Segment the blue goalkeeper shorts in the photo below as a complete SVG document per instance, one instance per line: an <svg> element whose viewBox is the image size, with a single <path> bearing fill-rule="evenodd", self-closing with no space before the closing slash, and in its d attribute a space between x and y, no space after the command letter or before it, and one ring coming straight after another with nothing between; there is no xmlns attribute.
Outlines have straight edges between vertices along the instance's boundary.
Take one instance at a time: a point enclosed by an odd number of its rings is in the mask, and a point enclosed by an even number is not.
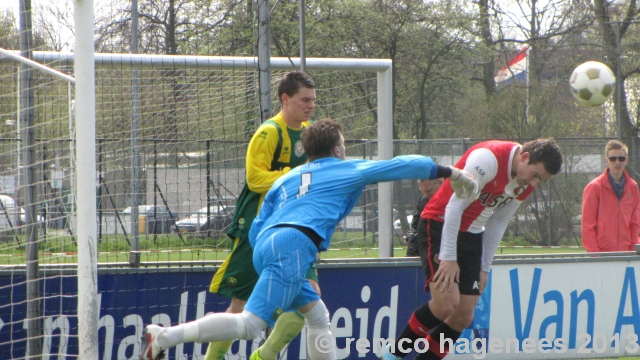
<svg viewBox="0 0 640 360"><path fill-rule="evenodd" d="M306 274L314 263L317 248L310 238L297 229L286 227L275 227L264 231L257 240L253 255L253 262L259 277L254 289L245 306L245 310L249 311L264 320L269 327L273 327L279 315L284 312L293 311L320 298L306 278Z"/></svg>

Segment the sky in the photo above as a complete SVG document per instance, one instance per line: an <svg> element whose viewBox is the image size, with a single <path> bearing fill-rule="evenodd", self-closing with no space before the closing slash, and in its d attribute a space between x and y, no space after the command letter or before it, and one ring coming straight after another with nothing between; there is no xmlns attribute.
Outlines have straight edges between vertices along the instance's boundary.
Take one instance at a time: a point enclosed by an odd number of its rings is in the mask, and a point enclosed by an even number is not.
<svg viewBox="0 0 640 360"><path fill-rule="evenodd" d="M42 4L58 4L62 5L69 4L72 8L74 0L31 0L32 11L36 11ZM20 0L0 0L0 10L10 9L15 15L17 20L19 15L19 4ZM73 44L73 33L63 26L60 26L59 42L63 44ZM69 46L63 46L63 50L69 50ZM98 0L93 0L95 9ZM73 19L71 19L71 23L73 23Z"/></svg>
<svg viewBox="0 0 640 360"><path fill-rule="evenodd" d="M0 0L0 7L3 10L7 9L11 9L14 13L18 14L18 8L19 0ZM38 1L36 0L32 0L32 4L34 1ZM56 0L50 0L53 1L58 1Z"/></svg>
<svg viewBox="0 0 640 360"><path fill-rule="evenodd" d="M523 18L520 17L521 12L513 0L497 0L499 4L505 8L508 11L512 13L512 20L523 21ZM64 5L65 3L73 6L74 0L31 0L31 5L34 10L41 4L59 4ZM10 9L18 16L19 0L0 0L0 9ZM549 0L540 0L537 5L541 9ZM72 35L65 36L66 43L72 43ZM523 34L514 33L509 35L519 39ZM94 8L98 8L97 4L99 0L93 0Z"/></svg>
<svg viewBox="0 0 640 360"><path fill-rule="evenodd" d="M17 13L18 12L19 0L0 0L0 7L4 9L9 8L13 10L13 11ZM68 2L74 0L31 0L31 2L32 8L41 3L47 2L48 3L63 3Z"/></svg>

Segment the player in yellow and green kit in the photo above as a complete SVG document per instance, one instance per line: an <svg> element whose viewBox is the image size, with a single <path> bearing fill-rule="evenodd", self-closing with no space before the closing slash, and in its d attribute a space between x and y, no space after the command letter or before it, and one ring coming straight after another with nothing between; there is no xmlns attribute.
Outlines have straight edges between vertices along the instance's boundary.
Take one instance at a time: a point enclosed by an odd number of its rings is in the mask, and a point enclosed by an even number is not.
<svg viewBox="0 0 640 360"><path fill-rule="evenodd" d="M262 124L257 130L250 141L246 157L246 180L242 191L237 200L234 218L230 229L227 234L234 240L232 251L214 276L210 288L210 292L231 298L231 303L226 313L240 313L253 289L258 278L252 262L253 251L248 240L249 230L266 194L277 179L295 167L303 164L308 160L300 141L301 132L307 125L315 106L315 84L311 78L301 72L290 72L279 82L278 95L281 105L281 112ZM251 360L273 360L280 351L303 329L305 319L298 313L285 313L280 316L267 341L251 356ZM218 360L223 359L233 341L210 342L204 360ZM320 290L317 283L317 272L314 266L306 276L319 294Z"/></svg>

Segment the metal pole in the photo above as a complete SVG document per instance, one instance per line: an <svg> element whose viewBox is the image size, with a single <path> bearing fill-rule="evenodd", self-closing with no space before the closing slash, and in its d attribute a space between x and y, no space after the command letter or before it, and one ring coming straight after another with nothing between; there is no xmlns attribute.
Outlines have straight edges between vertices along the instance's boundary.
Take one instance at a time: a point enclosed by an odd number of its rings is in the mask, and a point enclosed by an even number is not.
<svg viewBox="0 0 640 360"><path fill-rule="evenodd" d="M248 68L255 68L259 65L256 56L246 57L224 56L191 56L169 55L128 54L94 53L95 64L107 64L113 66L131 67L135 65L140 69L156 69L160 66L184 67L186 69L200 69L204 67L210 69L235 69L239 67ZM392 62L388 59L334 58L306 58L307 67L317 71L341 71L345 70L385 72ZM32 56L38 61L47 62L56 61L74 63L74 53L62 52L35 51ZM269 65L271 69L290 71L292 59L285 57L271 57ZM0 56L0 64L12 61Z"/></svg>
<svg viewBox="0 0 640 360"><path fill-rule="evenodd" d="M24 146L22 147L24 164L23 171L25 184L23 196L24 202L26 226L26 256L27 260L26 279L26 301L27 313L25 321L27 334L27 344L26 359L40 359L42 352L42 326L41 322L39 266L37 242L38 238L37 228L35 222L36 201L35 150L34 117L33 68L21 61L20 66L19 84L20 98L19 121L22 133L20 138L24 140ZM25 58L32 59L32 49L33 45L31 11L31 0L21 0L19 4L20 10L19 14L20 22L20 55Z"/></svg>
<svg viewBox="0 0 640 360"><path fill-rule="evenodd" d="M14 191L14 198L20 203L20 194L19 190L21 185L21 155L22 151L21 130L21 123L20 118L18 113L18 118L16 122L17 156L16 165L16 185ZM20 79L21 73L18 73L17 83L18 85L18 89L16 99L17 109L21 109L20 94L21 94L20 87Z"/></svg>
<svg viewBox="0 0 640 360"><path fill-rule="evenodd" d="M9 58L19 61L19 62L28 64L30 67L38 69L46 73L52 74L56 77L61 78L71 83L75 83L75 79L72 77L59 71L50 68L30 59L26 59L22 57L15 54L11 51L6 50L0 47L0 54Z"/></svg>
<svg viewBox="0 0 640 360"><path fill-rule="evenodd" d="M271 117L271 80L270 57L270 21L269 0L258 0L258 57L259 79L260 105L260 118L256 120L256 128L263 122L267 120Z"/></svg>
<svg viewBox="0 0 640 360"><path fill-rule="evenodd" d="M77 171L77 214L78 254L78 304L77 308L78 320L78 359L98 359L98 322L100 310L97 291L97 234L96 147L95 77L93 0L75 0L74 22L76 31L74 74L76 78L76 116L79 120L76 125L77 135L76 151Z"/></svg>
<svg viewBox="0 0 640 360"><path fill-rule="evenodd" d="M622 78L621 69L621 57L620 40L621 22L617 22L616 33L616 60L617 64L616 69L616 109L617 131L617 137L620 141L622 137L622 130L621 107L621 99L622 85L621 76Z"/></svg>
<svg viewBox="0 0 640 360"><path fill-rule="evenodd" d="M72 98L73 94L73 88L72 84L68 84L68 92L70 101L69 108L69 154L70 158L69 169L70 190L68 198L68 203L70 206L70 216L68 220L70 222L75 215L75 196L76 186L75 169L76 165L75 150L75 141L76 137L75 124L75 102Z"/></svg>
<svg viewBox="0 0 640 360"><path fill-rule="evenodd" d="M139 110L139 69L133 66L132 71L132 107L131 130L131 181L130 186L131 198L130 227L131 239L131 246L129 262L131 266L136 267L140 265L139 238L139 213L138 213L140 202L139 196L140 190L141 158L139 152L139 121L140 117ZM132 35L131 44L131 51L134 55L138 53L138 0L132 0L132 11L131 31Z"/></svg>
<svg viewBox="0 0 640 360"><path fill-rule="evenodd" d="M306 59L305 54L306 50L305 39L305 0L299 0L299 25L300 47L300 72L306 72Z"/></svg>
<svg viewBox="0 0 640 360"><path fill-rule="evenodd" d="M379 109L378 116L378 158L382 160L392 159L393 155L393 140L392 136L393 130L392 85L393 81L392 74L392 65L387 70L378 72L377 79L377 100ZM378 185L379 246L379 257L393 257L393 212L392 208L393 200L393 182L385 182Z"/></svg>

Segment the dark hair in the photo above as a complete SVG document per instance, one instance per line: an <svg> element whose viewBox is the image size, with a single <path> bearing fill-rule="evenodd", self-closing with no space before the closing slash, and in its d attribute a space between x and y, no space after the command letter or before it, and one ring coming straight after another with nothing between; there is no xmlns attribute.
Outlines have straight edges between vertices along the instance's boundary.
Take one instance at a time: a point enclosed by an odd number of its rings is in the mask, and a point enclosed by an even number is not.
<svg viewBox="0 0 640 360"><path fill-rule="evenodd" d="M529 164L543 163L544 168L549 174L554 175L560 172L562 164L563 158L561 150L558 144L551 138L539 139L527 142L523 144L522 151L530 153Z"/></svg>
<svg viewBox="0 0 640 360"><path fill-rule="evenodd" d="M334 147L340 145L341 133L341 126L331 119L326 118L314 122L303 130L301 137L302 144L309 161L332 156Z"/></svg>
<svg viewBox="0 0 640 360"><path fill-rule="evenodd" d="M286 93L290 97L294 95L299 91L301 87L307 87L305 88L315 89L315 84L312 78L308 75L304 73L300 72L288 72L280 81L278 87L278 98L281 103L282 101L282 95Z"/></svg>

